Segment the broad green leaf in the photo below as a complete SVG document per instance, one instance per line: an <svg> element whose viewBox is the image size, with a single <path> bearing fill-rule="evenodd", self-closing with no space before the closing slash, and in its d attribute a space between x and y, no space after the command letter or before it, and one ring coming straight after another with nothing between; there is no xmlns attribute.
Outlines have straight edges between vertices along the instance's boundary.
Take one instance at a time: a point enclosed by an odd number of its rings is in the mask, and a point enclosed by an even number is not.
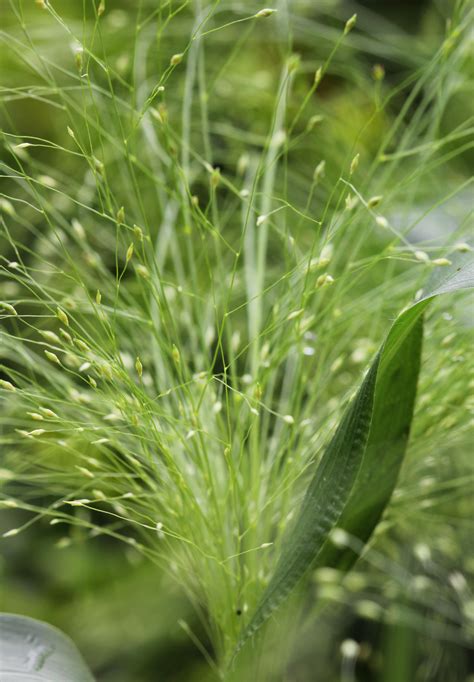
<svg viewBox="0 0 474 682"><path fill-rule="evenodd" d="M423 313L433 297L474 286L474 261L467 255L459 256L450 267L436 269L427 288L416 302L402 312L395 321L355 397L349 406L325 452L307 491L298 516L286 538L274 573L253 616L241 635L236 653L280 605L309 570L323 566L335 566L347 570L356 559L356 555L348 550L338 548L330 539L331 530L341 529L365 542L369 539L391 497L405 453L413 416L421 357L423 330Z"/></svg>
<svg viewBox="0 0 474 682"><path fill-rule="evenodd" d="M94 682L94 679L73 642L59 630L43 622L27 617L11 614L0 614L0 681L9 682Z"/></svg>

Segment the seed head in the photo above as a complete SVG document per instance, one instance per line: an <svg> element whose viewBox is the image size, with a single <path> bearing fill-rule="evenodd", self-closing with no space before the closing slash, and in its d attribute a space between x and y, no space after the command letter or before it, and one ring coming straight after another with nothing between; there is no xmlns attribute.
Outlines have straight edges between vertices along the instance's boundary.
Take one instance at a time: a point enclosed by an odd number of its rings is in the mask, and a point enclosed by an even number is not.
<svg viewBox="0 0 474 682"><path fill-rule="evenodd" d="M357 14L353 14L347 21L344 28L344 35L346 35L353 29L356 24L357 18Z"/></svg>
<svg viewBox="0 0 474 682"><path fill-rule="evenodd" d="M311 259L309 265L310 271L314 272L315 271L320 268L326 266L329 262L330 261L326 259L322 260L320 257L316 257Z"/></svg>
<svg viewBox="0 0 474 682"><path fill-rule="evenodd" d="M345 210L350 211L354 209L357 204L359 200L357 196L358 195L354 195L348 194L345 199Z"/></svg>
<svg viewBox="0 0 474 682"><path fill-rule="evenodd" d="M60 334L66 342L72 345L73 341L73 340L70 334L65 330L61 328L59 331Z"/></svg>
<svg viewBox="0 0 474 682"><path fill-rule="evenodd" d="M357 170L359 163L360 155L361 154L357 153L352 160L350 167L350 175L354 175L352 174Z"/></svg>
<svg viewBox="0 0 474 682"><path fill-rule="evenodd" d="M101 303L102 298L100 290L97 290L95 298L97 306L98 305L102 304Z"/></svg>
<svg viewBox="0 0 474 682"><path fill-rule="evenodd" d="M39 182L47 187L54 188L57 186L57 182L55 179L48 175L40 175L39 174L38 179Z"/></svg>
<svg viewBox="0 0 474 682"><path fill-rule="evenodd" d="M33 437L37 437L42 435L45 433L45 429L36 429L29 432L29 435Z"/></svg>
<svg viewBox="0 0 474 682"><path fill-rule="evenodd" d="M316 70L314 77L314 84L316 88L322 80L323 73L323 70L321 66Z"/></svg>
<svg viewBox="0 0 474 682"><path fill-rule="evenodd" d="M150 110L153 116L160 124L165 125L168 120L168 111L166 106L162 101L156 110L153 106Z"/></svg>
<svg viewBox="0 0 474 682"><path fill-rule="evenodd" d="M211 175L210 180L211 187L215 189L220 183L221 179L220 168L214 168L212 171Z"/></svg>
<svg viewBox="0 0 474 682"><path fill-rule="evenodd" d="M82 47L75 50L75 55L74 53L76 67L79 72L82 72L83 62L83 49Z"/></svg>
<svg viewBox="0 0 474 682"><path fill-rule="evenodd" d="M389 223L387 219L383 216L380 215L375 218L377 225L378 225L383 228L387 228L389 227Z"/></svg>
<svg viewBox="0 0 474 682"><path fill-rule="evenodd" d="M9 200L2 198L0 198L0 210L1 210L8 215L13 216L15 215L15 209L13 205Z"/></svg>
<svg viewBox="0 0 474 682"><path fill-rule="evenodd" d="M384 79L385 75L385 70L383 65L379 64L375 64L372 69L372 75L375 81L381 81Z"/></svg>
<svg viewBox="0 0 474 682"><path fill-rule="evenodd" d="M341 654L343 658L350 659L356 659L360 651L360 646L355 640L351 639L345 639L341 644L340 648Z"/></svg>
<svg viewBox="0 0 474 682"><path fill-rule="evenodd" d="M321 115L313 115L309 120L306 128L308 132L312 131L317 124L321 123L324 119L325 118Z"/></svg>
<svg viewBox="0 0 474 682"><path fill-rule="evenodd" d="M418 250L414 252L414 255L417 260L421 262L428 262L431 260L430 259L427 253L423 251L419 250Z"/></svg>
<svg viewBox="0 0 474 682"><path fill-rule="evenodd" d="M287 320L290 321L299 317L304 313L304 309L300 309L293 311L287 316Z"/></svg>
<svg viewBox="0 0 474 682"><path fill-rule="evenodd" d="M180 363L180 353L176 345L174 344L173 343L172 352L172 356L174 361L176 365L179 365Z"/></svg>
<svg viewBox="0 0 474 682"><path fill-rule="evenodd" d="M293 54L288 58L287 63L288 72L291 73L296 71L299 67L301 62L301 57L297 54Z"/></svg>
<svg viewBox="0 0 474 682"><path fill-rule="evenodd" d="M143 371L143 366L141 361L139 357L137 356L135 363L135 368L140 379L142 377Z"/></svg>
<svg viewBox="0 0 474 682"><path fill-rule="evenodd" d="M128 248L126 254L126 261L127 265L128 263L131 259L133 255L134 250L134 246L133 243L131 243Z"/></svg>
<svg viewBox="0 0 474 682"><path fill-rule="evenodd" d="M448 266L452 264L450 260L446 258L438 258L432 260L433 265L438 266Z"/></svg>
<svg viewBox="0 0 474 682"><path fill-rule="evenodd" d="M104 174L104 164L98 158L94 157L93 158L93 163L94 167L97 172L98 173L102 175Z"/></svg>
<svg viewBox="0 0 474 682"><path fill-rule="evenodd" d="M319 179L324 177L325 173L325 167L326 163L325 160L321 160L323 161L320 161L315 170L313 176L314 181L317 182Z"/></svg>
<svg viewBox="0 0 474 682"><path fill-rule="evenodd" d="M123 224L125 220L125 210L123 206L121 206L117 212L116 216L116 220L118 222L116 223Z"/></svg>
<svg viewBox="0 0 474 682"><path fill-rule="evenodd" d="M43 415L38 413L32 412L27 412L27 415L31 417L33 420L38 421L43 421L44 419Z"/></svg>
<svg viewBox="0 0 474 682"><path fill-rule="evenodd" d="M265 8L259 11L255 14L255 18L264 18L268 17L277 12L277 9Z"/></svg>
<svg viewBox="0 0 474 682"><path fill-rule="evenodd" d="M461 594L464 592L469 592L468 585L466 579L463 574L458 571L455 571L449 575L449 581L453 587L457 592Z"/></svg>
<svg viewBox="0 0 474 682"><path fill-rule="evenodd" d="M350 545L350 536L344 529L340 528L334 528L331 532L329 538L332 543L337 547L342 547L340 548L346 547Z"/></svg>
<svg viewBox="0 0 474 682"><path fill-rule="evenodd" d="M16 535L20 532L20 529L19 528L15 528L13 529L12 529L3 533L2 536L2 537L6 538L15 536Z"/></svg>
<svg viewBox="0 0 474 682"><path fill-rule="evenodd" d="M283 416L283 421L289 425L293 425L294 423L294 419L292 415L291 415L288 414Z"/></svg>
<svg viewBox="0 0 474 682"><path fill-rule="evenodd" d="M69 320L67 315L62 309L58 308L57 307L56 314L57 318L66 326L69 326Z"/></svg>
<svg viewBox="0 0 474 682"><path fill-rule="evenodd" d="M424 543L417 543L414 547L414 553L416 557L420 562L424 564L428 563L431 559L431 551L429 546Z"/></svg>
<svg viewBox="0 0 474 682"><path fill-rule="evenodd" d="M47 330L40 330L39 332L41 336L51 343L59 344L60 343L60 339L57 334L51 331Z"/></svg>
<svg viewBox="0 0 474 682"><path fill-rule="evenodd" d="M462 242L455 244L455 249L459 252L463 253L472 251L472 247L467 243Z"/></svg>
<svg viewBox="0 0 474 682"><path fill-rule="evenodd" d="M40 411L45 417L50 418L58 418L58 415L50 409L46 408L39 408Z"/></svg>
<svg viewBox="0 0 474 682"><path fill-rule="evenodd" d="M0 307L7 311L9 313L14 316L17 316L17 312L13 305L9 304L5 302L0 302Z"/></svg>
<svg viewBox="0 0 474 682"><path fill-rule="evenodd" d="M85 342L80 339L74 339L74 343L78 349L82 351L83 352L88 352L89 350L89 348Z"/></svg>
<svg viewBox="0 0 474 682"><path fill-rule="evenodd" d="M370 198L367 203L369 209L370 209L374 208L380 204L383 198L383 196L379 195L377 195Z"/></svg>
<svg viewBox="0 0 474 682"><path fill-rule="evenodd" d="M147 279L150 277L150 273L148 269L143 265L139 263L136 267L136 271L139 276L145 279Z"/></svg>
<svg viewBox="0 0 474 682"><path fill-rule="evenodd" d="M85 240L86 236L86 234L84 228L80 222L76 219L74 217L71 222L72 227L77 237L81 240Z"/></svg>
<svg viewBox="0 0 474 682"><path fill-rule="evenodd" d="M176 66L178 65L182 62L183 58L183 53L177 53L172 56L170 60L170 65L172 66Z"/></svg>
<svg viewBox="0 0 474 682"><path fill-rule="evenodd" d="M57 355L47 350L44 351L46 357L49 361L59 365L61 365L60 361Z"/></svg>
<svg viewBox="0 0 474 682"><path fill-rule="evenodd" d="M138 225L134 224L133 229L135 237L141 242L143 241L143 233L142 229Z"/></svg>
<svg viewBox="0 0 474 682"><path fill-rule="evenodd" d="M328 273L324 273L317 278L316 284L316 288L319 288L330 285L334 282L334 278Z"/></svg>
<svg viewBox="0 0 474 682"><path fill-rule="evenodd" d="M237 330L233 332L231 339L231 347L233 351L234 352L238 352L237 351L240 346L241 341L241 337L240 332Z"/></svg>
<svg viewBox="0 0 474 682"><path fill-rule="evenodd" d="M5 390L11 391L12 392L16 391L16 387L9 381L1 379L0 380L0 388L2 388Z"/></svg>
<svg viewBox="0 0 474 682"><path fill-rule="evenodd" d="M105 11L105 4L104 0L101 0L98 7L97 12L97 13L99 17L102 16Z"/></svg>

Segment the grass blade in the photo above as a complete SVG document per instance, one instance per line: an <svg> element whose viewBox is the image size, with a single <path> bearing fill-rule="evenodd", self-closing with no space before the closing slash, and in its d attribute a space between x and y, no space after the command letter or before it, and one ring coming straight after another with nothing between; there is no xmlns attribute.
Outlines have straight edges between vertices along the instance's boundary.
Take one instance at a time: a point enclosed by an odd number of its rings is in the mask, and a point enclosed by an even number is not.
<svg viewBox="0 0 474 682"><path fill-rule="evenodd" d="M237 648L237 653L249 638L263 625L270 615L285 599L309 569L321 566L336 566L348 569L357 557L353 552L336 546L329 539L332 530L340 528L366 542L376 526L393 492L406 449L413 416L421 357L423 330L423 314L430 301L438 295L474 287L474 262L466 255L459 258L441 273L435 272L427 289L418 301L403 311L395 321L356 395L347 410L326 450L306 493L300 512L285 542L275 571L253 616L241 635Z"/></svg>

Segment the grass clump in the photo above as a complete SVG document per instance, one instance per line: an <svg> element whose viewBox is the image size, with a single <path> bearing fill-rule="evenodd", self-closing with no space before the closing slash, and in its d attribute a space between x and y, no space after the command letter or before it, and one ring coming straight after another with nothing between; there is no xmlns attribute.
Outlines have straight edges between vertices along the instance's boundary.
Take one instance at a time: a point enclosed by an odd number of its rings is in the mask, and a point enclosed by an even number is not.
<svg viewBox="0 0 474 682"><path fill-rule="evenodd" d="M430 271L448 267L458 253L468 252L471 118L457 113L469 90L468 45L472 14L467 2L455 4L444 35L426 50L393 25L396 37L386 45L369 12L351 18L329 9L316 16L309 1L267 9L225 2L141 3L133 9L45 2L29 8L14 0L8 4L0 54L6 77L2 87L2 186L0 202L1 371L3 507L28 511L21 524L4 532L10 538L37 521L83 528L88 537L117 537L171 573L195 605L209 650L185 624L215 675L222 675L242 631L272 575L281 544L322 452L393 319L425 282ZM469 340L463 305L443 303L427 326L428 371L423 374L411 447L401 485L376 538L385 552L397 554L398 543L413 542L412 513L431 529L441 523L456 555L459 539L449 516L450 499L465 522L468 505L467 415L453 413L452 405L466 405L465 351ZM260 649L249 666L261 657L260 679L282 669L287 652L280 658ZM400 67L389 79L378 61L385 55ZM462 617L452 638L465 639ZM344 602L348 593L336 584L336 601Z"/></svg>

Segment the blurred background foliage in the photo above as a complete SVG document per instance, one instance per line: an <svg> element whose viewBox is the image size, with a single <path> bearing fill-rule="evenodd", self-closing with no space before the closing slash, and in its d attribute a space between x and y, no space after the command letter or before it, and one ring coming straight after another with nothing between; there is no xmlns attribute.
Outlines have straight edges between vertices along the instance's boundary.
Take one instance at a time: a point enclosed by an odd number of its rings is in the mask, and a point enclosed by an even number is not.
<svg viewBox="0 0 474 682"><path fill-rule="evenodd" d="M472 551L472 498L452 482L471 476L472 431L458 430L458 441L443 443L430 460L417 458L416 449L411 449L396 496L383 522L383 538L342 582L334 572L316 576L305 616L307 623L285 678L289 682L408 682L413 681L464 682L472 671L473 658L468 627L447 626L436 610L442 604L457 622L473 622L474 602L466 581L474 569ZM41 522L14 538L2 542L0 608L46 620L71 634L101 682L200 682L212 678L207 664L188 634L185 621L209 647L196 616L176 585L133 549L103 535L93 539L78 528L67 530ZM315 165L325 158L325 174L312 199L314 206L332 189L358 135L362 162L368 168L404 100L407 91L400 89L387 107L372 116L375 99L422 69L444 40L446 19L452 7L450 0L295 1L291 2L293 48L302 66L295 84L294 111L311 86L316 68L328 57L349 15L358 12L358 31L338 50L327 75L298 125L297 133L314 124L318 134L305 136L289 150L286 178L296 205L304 205ZM235 168L245 149L260 149L266 138L287 37L263 25L256 27L243 24L218 32L208 41L206 58L213 164L225 172ZM170 56L185 49L195 19L187 6L168 25L163 8L163 33L144 29L144 53L129 50L130 28L136 24L136 14L154 3L107 0L101 36L114 69L114 92L128 98L132 82L138 91L145 90L168 65ZM19 23L9 0L0 0L0 65L2 100L1 127L66 146L69 140L59 98L56 111L35 87L34 69L20 63ZM55 64L55 79L73 95L74 45L64 45L64 34L51 34L51 20L32 2L22 2L24 16L48 64ZM35 150L36 168L70 182L82 200L87 203L90 169L70 155L67 162L50 147ZM463 183L474 160L472 148L456 154L457 141L452 141L453 158L446 170L418 187L417 203L431 202L438 190ZM431 405L419 404L415 428L421 436L431 429L443 431L443 420L456 419L456 379L466 368L459 362L450 375L450 402L435 414ZM425 354L445 341L464 312L438 304L430 325ZM473 115L472 92L458 91L450 100L439 123L440 134L448 132ZM91 2L59 0L53 4L66 23L82 33L84 12L93 17ZM154 102L158 115L180 118L184 80L177 77L167 83L167 112ZM261 3L223 3L219 25L261 9ZM458 217L455 203L430 216L429 236ZM26 518L24 511L1 511L0 531L21 525ZM112 145L103 151L117 190L121 181ZM429 386L431 403L438 404L432 378L445 370L430 367L430 375L422 375L422 386ZM340 643L352 639L361 646L356 661ZM116 117L100 122L113 136L120 136ZM382 63L386 75L381 85L373 79L373 67ZM402 182L413 162L408 159L392 182ZM208 189L198 178L194 190L204 203ZM98 242L105 263L111 265L114 253ZM107 75L94 67L94 81L105 86ZM122 193L130 201L131 190L124 175ZM465 193L456 199L465 207L473 196ZM195 110L191 129L198 130L201 118ZM316 596L324 599L324 608L315 614ZM69 125L81 128L81 110ZM31 89L31 97L18 96L18 88ZM7 483L8 472L0 470L0 485ZM471 331L463 329L464 346L468 345ZM62 210L72 212L65 195ZM38 238L33 248L46 248ZM405 220L401 200L397 210ZM231 196L226 211L233 213ZM351 375L339 380L350 385ZM146 180L141 191L146 201ZM144 80L133 83L138 73ZM334 395L341 391L336 381Z"/></svg>

